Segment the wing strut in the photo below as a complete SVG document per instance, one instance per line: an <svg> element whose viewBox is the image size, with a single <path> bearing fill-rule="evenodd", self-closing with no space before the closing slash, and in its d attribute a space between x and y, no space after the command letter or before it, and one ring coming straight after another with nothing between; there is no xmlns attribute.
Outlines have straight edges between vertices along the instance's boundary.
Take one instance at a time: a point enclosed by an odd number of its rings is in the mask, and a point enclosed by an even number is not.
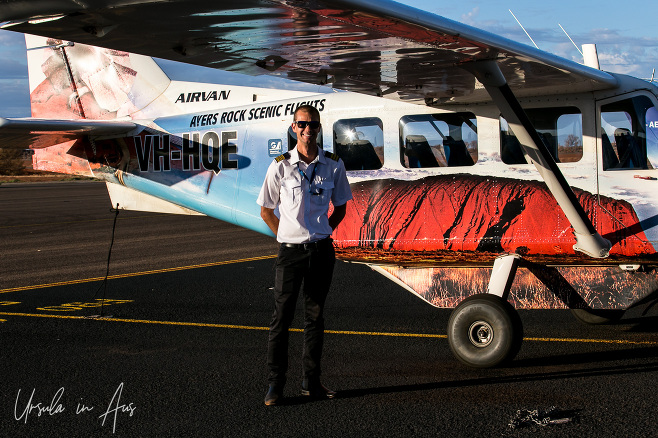
<svg viewBox="0 0 658 438"><path fill-rule="evenodd" d="M595 258L604 258L608 256L612 244L598 233L561 172L551 154L513 93L499 67L495 61L481 61L462 66L472 73L482 83L508 123L512 128L523 149L525 155L535 166L575 231L576 243L573 248Z"/></svg>

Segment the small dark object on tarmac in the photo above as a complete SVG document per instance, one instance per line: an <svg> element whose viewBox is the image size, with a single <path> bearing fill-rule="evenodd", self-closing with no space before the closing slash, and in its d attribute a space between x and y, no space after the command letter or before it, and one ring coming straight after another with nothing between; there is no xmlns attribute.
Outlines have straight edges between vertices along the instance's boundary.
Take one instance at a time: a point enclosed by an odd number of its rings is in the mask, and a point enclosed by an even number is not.
<svg viewBox="0 0 658 438"><path fill-rule="evenodd" d="M517 411L515 416L510 421L508 424L508 431L513 431L520 428L536 426L536 425L544 427L545 426L559 424L563 424L571 422L576 418L576 411L559 411L554 405L546 410L541 410L537 409L533 410L522 409Z"/></svg>

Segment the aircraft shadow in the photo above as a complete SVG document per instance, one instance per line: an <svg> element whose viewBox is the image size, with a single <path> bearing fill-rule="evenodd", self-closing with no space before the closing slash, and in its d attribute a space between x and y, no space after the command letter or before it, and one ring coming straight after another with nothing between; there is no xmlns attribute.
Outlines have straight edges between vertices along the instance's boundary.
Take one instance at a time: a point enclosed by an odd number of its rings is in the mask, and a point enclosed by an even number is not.
<svg viewBox="0 0 658 438"><path fill-rule="evenodd" d="M639 347L615 350L583 353L559 355L555 356L520 359L512 361L506 368L509 369L516 369L530 367L570 365L574 365L592 363L598 364L607 362L623 360L658 358L658 347Z"/></svg>
<svg viewBox="0 0 658 438"><path fill-rule="evenodd" d="M623 319L617 322L608 325L616 325L620 326L633 325L630 327L624 330L628 332L643 333L654 333L658 332L658 316L650 316L648 317L642 317Z"/></svg>
<svg viewBox="0 0 658 438"><path fill-rule="evenodd" d="M498 375L487 377L416 384L411 384L341 390L337 393L337 398L354 398L377 394L385 394L455 388L476 387L490 385L571 379L579 379L585 377L595 377L619 375L630 375L658 371L658 361L653 361L649 363L603 366L581 369L574 369L567 367L563 370L502 376ZM658 346L648 348L630 349L593 353L566 355L550 358L550 366L591 363L601 364L601 362L625 359L654 358L658 357ZM548 358L534 358L517 360L509 370L535 366L545 366ZM289 403L295 403L297 399L291 399Z"/></svg>

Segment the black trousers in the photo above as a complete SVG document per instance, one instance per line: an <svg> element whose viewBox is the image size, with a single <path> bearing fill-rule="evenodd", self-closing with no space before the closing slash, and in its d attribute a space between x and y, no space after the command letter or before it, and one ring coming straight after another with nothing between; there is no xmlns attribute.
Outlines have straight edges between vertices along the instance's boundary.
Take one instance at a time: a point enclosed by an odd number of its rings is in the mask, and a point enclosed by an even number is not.
<svg viewBox="0 0 658 438"><path fill-rule="evenodd" d="M282 244L277 258L274 294L275 307L270 326L268 348L269 384L285 386L288 361L289 328L293 319L300 288L303 292L304 313L304 347L302 360L304 377L312 379L319 378L321 371L321 361L324 333L324 320L323 313L325 301L330 287L335 261L335 254L331 238L319 242L316 247L306 248L291 248Z"/></svg>

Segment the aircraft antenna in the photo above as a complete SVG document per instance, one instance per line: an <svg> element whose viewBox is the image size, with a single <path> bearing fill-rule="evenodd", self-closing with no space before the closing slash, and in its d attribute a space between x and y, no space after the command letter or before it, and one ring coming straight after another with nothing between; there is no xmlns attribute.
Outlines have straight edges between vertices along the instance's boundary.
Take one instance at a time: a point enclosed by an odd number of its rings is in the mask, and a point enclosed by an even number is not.
<svg viewBox="0 0 658 438"><path fill-rule="evenodd" d="M654 67L652 71L652 75L650 81L651 82L655 81L654 80L655 73L655 69Z"/></svg>
<svg viewBox="0 0 658 438"><path fill-rule="evenodd" d="M526 34L536 48L539 49L539 48L535 42L518 19L517 18L511 10L512 9L508 9L511 14Z"/></svg>
<svg viewBox="0 0 658 438"><path fill-rule="evenodd" d="M579 52L582 55L580 56L584 56L583 52L581 50L576 44L567 32L561 25L559 22L558 25L569 39Z"/></svg>

